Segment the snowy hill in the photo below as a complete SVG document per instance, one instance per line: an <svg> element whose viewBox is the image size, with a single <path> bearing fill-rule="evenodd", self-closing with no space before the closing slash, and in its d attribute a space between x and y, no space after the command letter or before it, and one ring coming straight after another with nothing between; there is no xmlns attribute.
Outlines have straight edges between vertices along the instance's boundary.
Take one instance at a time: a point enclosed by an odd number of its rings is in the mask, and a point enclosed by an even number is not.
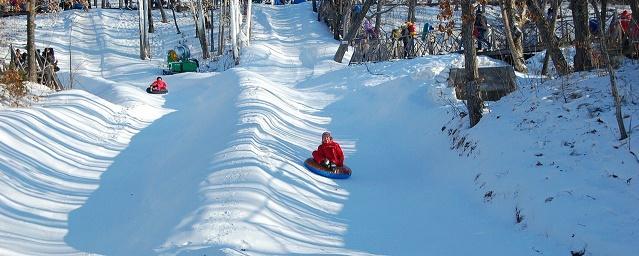
<svg viewBox="0 0 639 256"><path fill-rule="evenodd" d="M543 83L536 77L519 74L520 90L488 106L489 111L476 128L467 129L467 120L459 118L458 111L463 108L446 84L448 68L462 66L464 57L455 54L348 67L331 61L338 45L306 3L292 6L254 6L253 44L243 50L241 65L221 73L182 74L165 77L171 91L166 95L147 95L143 89L158 75L165 50L194 33L188 17L180 17L186 36L176 37L171 24L157 24L153 41L154 60L140 62L138 55L135 11L105 10L63 13L52 22L39 21L38 33L44 46L55 46L64 78L73 70L75 89L45 95L41 101L26 109L3 108L0 115L0 255L61 255L93 253L107 255L287 255L291 254L368 255L563 255L586 248L587 255L630 255L639 250L638 162L630 152L639 146L635 140L618 141L607 79L592 72ZM337 181L313 175L302 164L328 129L346 152L346 164L355 171L350 179ZM627 126L636 132L637 102L630 87L637 78L637 64L626 63L619 74L626 99ZM480 65L504 65L498 61L481 58Z"/></svg>

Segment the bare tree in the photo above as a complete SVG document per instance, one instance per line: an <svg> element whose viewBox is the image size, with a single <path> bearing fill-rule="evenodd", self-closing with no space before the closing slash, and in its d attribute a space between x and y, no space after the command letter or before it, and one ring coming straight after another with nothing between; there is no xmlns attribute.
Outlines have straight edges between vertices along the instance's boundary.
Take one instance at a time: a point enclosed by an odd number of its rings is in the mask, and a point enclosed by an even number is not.
<svg viewBox="0 0 639 256"><path fill-rule="evenodd" d="M554 10L552 14L551 13L552 17L546 17L546 19L550 24L550 30L554 33L556 25L556 21L557 19L559 6L563 0L550 0L551 2L551 8ZM547 51L544 56L544 59L541 72L542 75L546 75L547 73L550 56L550 55Z"/></svg>
<svg viewBox="0 0 639 256"><path fill-rule="evenodd" d="M197 14L196 14L198 17L196 27L197 25L197 35L199 39L201 45L203 56L204 59L208 59L210 57L208 49L207 41L206 37L205 20L202 3L202 0L198 0L197 3Z"/></svg>
<svg viewBox="0 0 639 256"><path fill-rule="evenodd" d="M635 24L639 24L639 0L628 0L631 8L632 14L633 23Z"/></svg>
<svg viewBox="0 0 639 256"><path fill-rule="evenodd" d="M348 31L350 21L350 17L352 13L353 5L353 0L342 0L347 2L346 3L344 7L345 7L342 13L342 19L341 24L343 33L345 33L347 31Z"/></svg>
<svg viewBox="0 0 639 256"><path fill-rule="evenodd" d="M535 0L525 0L532 14L537 27L540 32L541 36L549 54L553 61L555 67L557 71L560 75L565 75L571 72L567 62L560 49L556 38L554 34L544 16L542 11L538 5Z"/></svg>
<svg viewBox="0 0 639 256"><path fill-rule="evenodd" d="M216 3L213 3L211 6L211 18L209 26L210 26L209 32L209 36L211 41L211 52L214 52L215 50L215 33L212 32L215 31L215 7Z"/></svg>
<svg viewBox="0 0 639 256"><path fill-rule="evenodd" d="M252 17L251 12L252 14L252 1L250 0L246 2L246 24L244 27L245 30L244 33L246 36L246 43L247 45L250 44L250 37L251 29Z"/></svg>
<svg viewBox="0 0 639 256"><path fill-rule="evenodd" d="M171 9L175 26L177 31L177 34L179 34L181 33L176 19L175 8L175 0L168 0L170 1Z"/></svg>
<svg viewBox="0 0 639 256"><path fill-rule="evenodd" d="M601 11L601 15L603 20L605 21L607 20L606 16L607 16L606 10L607 11L608 4L608 0L601 0L601 7L602 5ZM599 28L603 31L606 31L606 25L604 22L603 24L599 24Z"/></svg>
<svg viewBox="0 0 639 256"><path fill-rule="evenodd" d="M168 22L165 11L163 7L162 0L156 0L156 3L160 10L161 16L161 22L164 23L168 23Z"/></svg>
<svg viewBox="0 0 639 256"><path fill-rule="evenodd" d="M415 11L417 3L417 0L408 0L408 16L407 20L411 22L415 22L416 18L415 17Z"/></svg>
<svg viewBox="0 0 639 256"><path fill-rule="evenodd" d="M361 12L356 15L355 19L351 25L344 39L340 45L334 57L334 61L341 63L345 53L348 48L349 44L355 37L358 31L362 24L366 14L369 11L370 7L375 0L366 0L362 8Z"/></svg>
<svg viewBox="0 0 639 256"><path fill-rule="evenodd" d="M148 6L148 0L138 0L139 17L140 23L139 21L140 43L140 58L144 60L150 58L150 47L148 37L148 24L147 26L148 20L147 10Z"/></svg>
<svg viewBox="0 0 639 256"><path fill-rule="evenodd" d="M462 16L462 42L464 49L465 67L466 79L465 94L467 101L466 103L469 115L470 123L470 127L474 127L480 120L482 116L483 102L480 96L479 85L478 81L479 75L476 54L476 50L474 45L472 33L473 33L475 17L473 13L473 3L476 0L461 0Z"/></svg>
<svg viewBox="0 0 639 256"><path fill-rule="evenodd" d="M381 17L382 7L384 3L385 0L377 0L376 6L375 25L375 30L376 32L380 31L381 25Z"/></svg>
<svg viewBox="0 0 639 256"><path fill-rule="evenodd" d="M599 29L599 43L601 51L606 61L607 70L609 75L610 80L611 92L614 100L616 116L617 121L620 134L620 140L626 139L628 136L626 131L622 113L621 104L621 99L617 89L616 80L616 74L614 68L612 67L611 60L604 37L603 30ZM598 12L597 0L590 0L592 5L595 10L595 14L597 14L600 24L603 24L604 22L602 15Z"/></svg>
<svg viewBox="0 0 639 256"><path fill-rule="evenodd" d="M224 45L225 42L224 37L225 18L227 14L226 13L226 7L228 4L228 0L221 0L220 5L219 29L218 35L219 33L218 46L218 50L217 54L220 55L224 54L223 53Z"/></svg>
<svg viewBox="0 0 639 256"><path fill-rule="evenodd" d="M238 0L230 0L229 6L230 22L230 33L233 56L235 60L236 64L238 64L239 60L238 34L239 32L239 24L238 20L239 14L239 7Z"/></svg>
<svg viewBox="0 0 639 256"><path fill-rule="evenodd" d="M150 33L154 33L154 29L153 20L152 14L153 0L148 0L147 15L148 13L148 32Z"/></svg>
<svg viewBox="0 0 639 256"><path fill-rule="evenodd" d="M588 2L581 0L571 0L570 6L572 10L572 13L575 30L575 45L576 51L574 59L574 65L575 71L579 71L590 70L592 67L592 51L588 19Z"/></svg>
<svg viewBox="0 0 639 256"><path fill-rule="evenodd" d="M523 39L523 34L520 29L517 28L517 24L515 20L514 4L514 0L502 0L501 5L502 18L504 26L504 31L511 54L515 70L522 72L527 72L527 68L524 62L523 46L522 37Z"/></svg>
<svg viewBox="0 0 639 256"><path fill-rule="evenodd" d="M35 23L36 11L35 13L36 0L28 0L27 27L27 42L28 64L29 69L28 76L28 81L33 82L37 82L37 66L35 42Z"/></svg>

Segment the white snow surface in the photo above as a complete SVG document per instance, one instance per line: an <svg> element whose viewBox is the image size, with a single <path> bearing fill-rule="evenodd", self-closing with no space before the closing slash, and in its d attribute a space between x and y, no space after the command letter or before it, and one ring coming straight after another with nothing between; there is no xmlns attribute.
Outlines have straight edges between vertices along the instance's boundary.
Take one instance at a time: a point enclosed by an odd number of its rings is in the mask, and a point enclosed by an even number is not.
<svg viewBox="0 0 639 256"><path fill-rule="evenodd" d="M336 63L331 59L339 44L312 12L310 3L282 6L256 5L253 9L254 26L251 46L243 49L240 66L221 73L190 73L165 76L170 92L165 95L148 95L143 90L158 75L165 52L180 39L194 42L193 53L198 53L190 17L179 16L186 37L174 36L174 25L156 22L157 32L152 38L154 60L142 61L138 59L136 11L112 10L66 11L53 18L39 17L39 47L54 46L61 67L60 76L68 84L70 57L75 89L46 94L29 108L4 107L0 112L0 255L281 255L300 254L323 255L565 255L584 249L587 255L635 255L639 248L639 163L633 153L639 146L632 135L639 130L637 96L631 89L639 78L638 65L627 61L618 72L630 140L619 141L608 78L592 71L545 82L532 75L518 74L519 89L502 100L488 104L485 115L476 128L468 128L468 120L457 115L464 108L446 83L449 67L462 67L464 57L456 54L355 66ZM332 180L309 173L302 165L327 129L342 146L354 175L346 180ZM481 57L481 66L505 65L499 61ZM8 18L15 25L25 21L15 18Z"/></svg>

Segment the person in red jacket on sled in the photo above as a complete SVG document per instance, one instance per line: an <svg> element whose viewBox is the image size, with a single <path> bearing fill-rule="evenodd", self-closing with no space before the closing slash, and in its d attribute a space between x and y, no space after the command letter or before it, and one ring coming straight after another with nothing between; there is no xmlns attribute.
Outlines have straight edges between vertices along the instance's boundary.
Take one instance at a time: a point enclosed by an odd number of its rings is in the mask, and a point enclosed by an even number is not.
<svg viewBox="0 0 639 256"><path fill-rule="evenodd" d="M152 93L165 93L169 90L167 90L167 85L163 80L161 77L157 77L155 81L147 88L147 92Z"/></svg>
<svg viewBox="0 0 639 256"><path fill-rule="evenodd" d="M344 162L344 157L343 152L341 148L338 143L334 142L330 133L325 131L322 135L322 144L318 146L317 150L312 152L313 159L318 163L334 171L338 167L343 166Z"/></svg>

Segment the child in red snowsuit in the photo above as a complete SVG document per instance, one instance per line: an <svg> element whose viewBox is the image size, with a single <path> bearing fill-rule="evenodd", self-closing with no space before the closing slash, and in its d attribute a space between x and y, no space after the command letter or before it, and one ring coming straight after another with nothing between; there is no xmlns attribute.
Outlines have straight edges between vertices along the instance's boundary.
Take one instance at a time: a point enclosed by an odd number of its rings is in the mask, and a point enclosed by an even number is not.
<svg viewBox="0 0 639 256"><path fill-rule="evenodd" d="M343 152L341 148L338 143L334 142L330 133L325 131L322 135L322 144L318 146L317 150L312 152L312 155L315 161L318 163L328 167L339 167L343 166L344 161L344 157Z"/></svg>
<svg viewBox="0 0 639 256"><path fill-rule="evenodd" d="M153 91L165 91L167 90L167 86L166 84L161 77L157 77L156 81L155 81L150 85L150 89Z"/></svg>
<svg viewBox="0 0 639 256"><path fill-rule="evenodd" d="M629 29L632 18L631 14L626 10L624 10L620 15L620 22L622 29L622 30L624 33L628 33L629 31Z"/></svg>

